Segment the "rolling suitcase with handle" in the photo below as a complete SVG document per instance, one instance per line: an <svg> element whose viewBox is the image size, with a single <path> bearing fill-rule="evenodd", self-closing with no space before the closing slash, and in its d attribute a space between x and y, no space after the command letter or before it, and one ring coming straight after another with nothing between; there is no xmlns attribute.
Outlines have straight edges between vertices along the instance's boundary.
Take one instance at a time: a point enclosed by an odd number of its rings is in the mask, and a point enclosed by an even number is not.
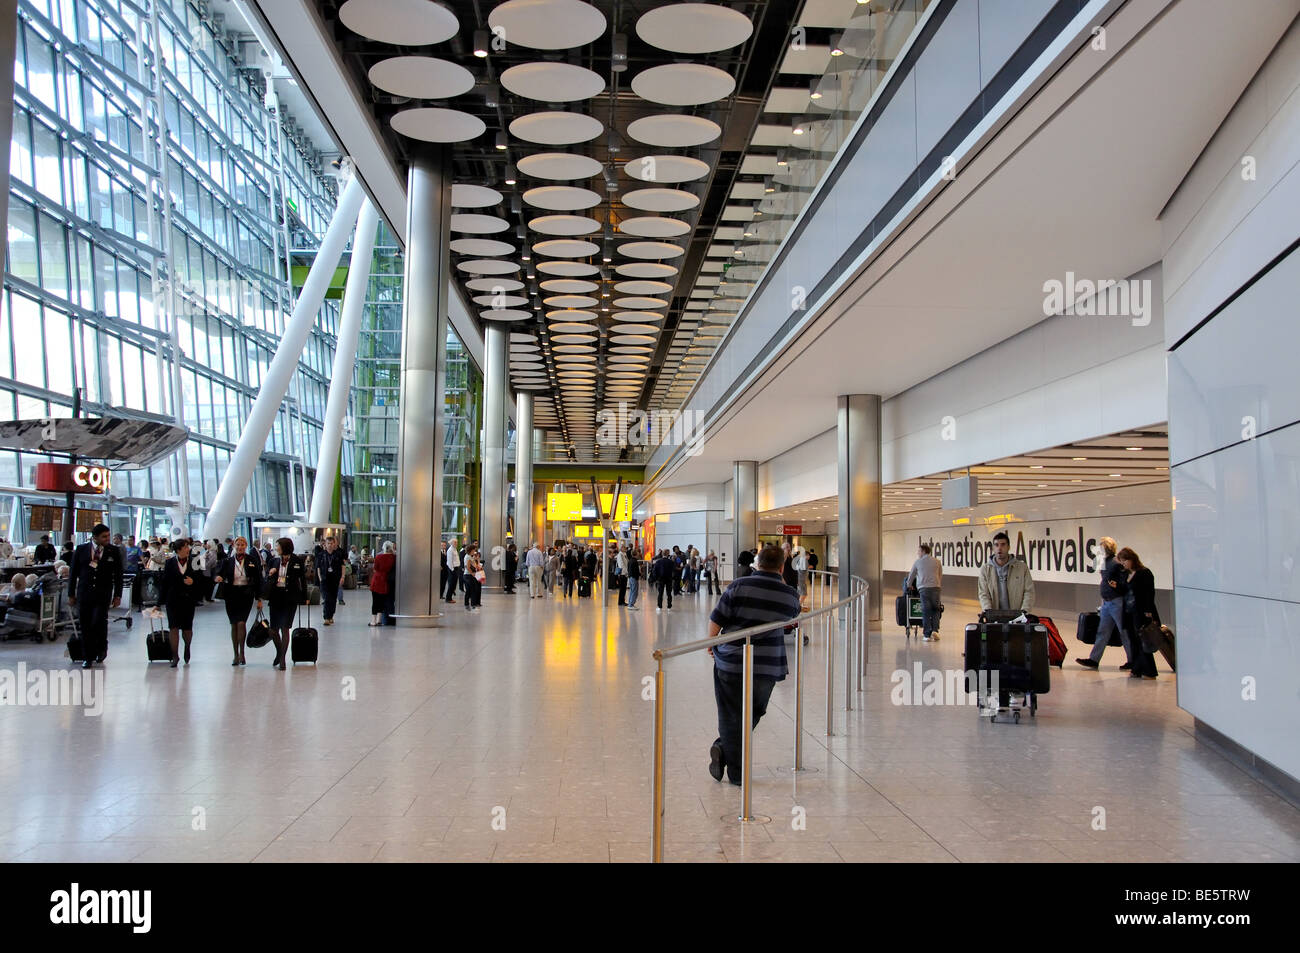
<svg viewBox="0 0 1300 953"><path fill-rule="evenodd" d="M146 645L148 662L163 661L170 662L172 654L168 631L165 627L161 628L157 627L155 618L150 614L150 630L146 636Z"/></svg>
<svg viewBox="0 0 1300 953"><path fill-rule="evenodd" d="M291 660L294 664L310 662L314 664L318 662L319 646L319 637L317 629L310 626L310 603L307 605L307 627L294 627L291 633Z"/></svg>
<svg viewBox="0 0 1300 953"><path fill-rule="evenodd" d="M1067 651L1065 643L1052 619L1048 617L1037 617L1037 622L1047 629L1049 664L1063 667Z"/></svg>

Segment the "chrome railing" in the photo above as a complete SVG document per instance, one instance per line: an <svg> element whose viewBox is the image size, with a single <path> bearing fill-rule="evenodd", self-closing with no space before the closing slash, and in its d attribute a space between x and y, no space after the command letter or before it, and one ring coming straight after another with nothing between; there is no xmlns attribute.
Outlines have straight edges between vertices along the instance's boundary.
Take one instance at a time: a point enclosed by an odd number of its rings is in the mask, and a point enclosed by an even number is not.
<svg viewBox="0 0 1300 953"><path fill-rule="evenodd" d="M848 577L849 597L832 601L820 576L839 579L839 575L822 571L808 572L807 598L810 607L794 618L752 626L713 637L655 650L653 749L652 862L663 863L666 768L666 660L729 643L744 641L742 715L742 770L740 823L752 823L755 819L752 809L753 637L795 625L794 648L795 704L794 771L803 770L802 755L804 686L803 641L816 635L826 636L826 735L833 735L835 638L843 621L845 634L845 677L846 711L852 710L855 649L858 657L858 691L862 687L867 646L868 588L866 581L856 575Z"/></svg>

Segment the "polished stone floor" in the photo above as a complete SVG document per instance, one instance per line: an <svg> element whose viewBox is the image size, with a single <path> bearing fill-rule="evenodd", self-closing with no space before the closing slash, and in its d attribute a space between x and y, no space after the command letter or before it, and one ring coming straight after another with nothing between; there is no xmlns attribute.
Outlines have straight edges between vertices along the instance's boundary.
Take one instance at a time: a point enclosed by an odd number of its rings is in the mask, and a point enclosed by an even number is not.
<svg viewBox="0 0 1300 953"><path fill-rule="evenodd" d="M250 665L232 669L222 606L200 609L191 666L146 665L142 627L113 626L102 716L85 716L76 707L0 705L0 861L646 861L650 856L651 702L643 696L653 648L704 636L707 596L682 596L673 611L601 609L598 602L489 594L480 613L449 606L443 629L366 628L368 593L356 592L333 627L321 628L322 664L274 671L269 648L249 652ZM707 749L716 731L709 658L701 654L669 661L666 859L673 861L1300 861L1300 813L1192 737L1192 718L1176 707L1176 680L1163 669L1158 682L1131 680L1116 670L1122 652L1110 649L1098 674L1067 663L1033 721L993 725L964 705L902 706L891 703L891 673L914 666L961 669L958 623L972 608L949 605L947 637L937 644L908 643L892 625L871 637L865 690L846 714L840 669L833 737L825 737L825 637L815 637L807 652L804 773L792 776L793 682L781 683L756 734L754 808L771 822L738 825L739 790L709 777ZM61 645L0 644L0 669L66 667Z"/></svg>

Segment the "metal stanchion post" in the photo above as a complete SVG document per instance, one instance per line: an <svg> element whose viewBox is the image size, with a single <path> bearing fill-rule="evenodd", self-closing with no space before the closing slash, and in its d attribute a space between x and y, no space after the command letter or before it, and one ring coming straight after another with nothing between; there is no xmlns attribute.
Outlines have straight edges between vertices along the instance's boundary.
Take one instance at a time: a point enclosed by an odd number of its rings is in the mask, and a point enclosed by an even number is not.
<svg viewBox="0 0 1300 953"><path fill-rule="evenodd" d="M743 675L742 734L742 770L741 813L739 820L746 823L754 820L752 809L752 754L753 706L753 641L747 638L744 647Z"/></svg>
<svg viewBox="0 0 1300 953"><path fill-rule="evenodd" d="M826 657L826 733L828 737L833 735L833 717L834 713L833 700L834 656L836 647L835 643L838 627L838 611L826 614L827 624Z"/></svg>
<svg viewBox="0 0 1300 953"><path fill-rule="evenodd" d="M663 863L665 795L665 780L666 702L665 698L666 674L660 661L658 669L655 674L655 704L653 730L653 773L652 863Z"/></svg>
<svg viewBox="0 0 1300 953"><path fill-rule="evenodd" d="M794 649L796 671L795 676L796 688L795 711L794 772L802 770L802 745L804 690L803 637L802 626L796 633Z"/></svg>
<svg viewBox="0 0 1300 953"><path fill-rule="evenodd" d="M855 617L856 601L851 601L847 608L847 616L845 634L845 697L846 711L853 711L853 656L855 637Z"/></svg>

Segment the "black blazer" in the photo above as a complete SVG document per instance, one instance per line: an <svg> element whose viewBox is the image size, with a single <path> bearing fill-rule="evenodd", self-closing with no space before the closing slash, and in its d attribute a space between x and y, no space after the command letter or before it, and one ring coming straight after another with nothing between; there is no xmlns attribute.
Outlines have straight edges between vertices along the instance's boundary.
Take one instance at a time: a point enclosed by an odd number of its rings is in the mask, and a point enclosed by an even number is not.
<svg viewBox="0 0 1300 953"><path fill-rule="evenodd" d="M260 556L253 550L247 550L244 557L244 568L251 590L258 598L262 598L263 574ZM231 586L234 580L236 556L232 552L219 563L218 573L225 586Z"/></svg>
<svg viewBox="0 0 1300 953"><path fill-rule="evenodd" d="M1154 574L1144 566L1136 572L1128 584L1128 590L1133 595L1132 623L1135 631L1147 623L1148 615L1158 626L1161 622L1155 600Z"/></svg>
<svg viewBox="0 0 1300 953"><path fill-rule="evenodd" d="M70 565L69 590L79 602L97 603L107 606L113 599L120 598L123 584L123 568L121 552L112 544L103 546L97 568L93 570L90 565L96 544L89 542L76 547Z"/></svg>
<svg viewBox="0 0 1300 953"><path fill-rule="evenodd" d="M159 594L159 602L170 609L187 605L196 605L201 596L202 588L200 581L203 577L193 570L190 559L183 568L174 554L166 561L163 571ZM184 584L186 577L195 580L189 585Z"/></svg>
<svg viewBox="0 0 1300 953"><path fill-rule="evenodd" d="M286 558L273 557L268 564L265 576L264 586L268 598L277 597L281 592L294 604L301 604L305 601L307 589L303 559L295 553ZM278 585L279 573L284 573L287 579L285 587L281 589ZM276 571L273 576L272 570Z"/></svg>

